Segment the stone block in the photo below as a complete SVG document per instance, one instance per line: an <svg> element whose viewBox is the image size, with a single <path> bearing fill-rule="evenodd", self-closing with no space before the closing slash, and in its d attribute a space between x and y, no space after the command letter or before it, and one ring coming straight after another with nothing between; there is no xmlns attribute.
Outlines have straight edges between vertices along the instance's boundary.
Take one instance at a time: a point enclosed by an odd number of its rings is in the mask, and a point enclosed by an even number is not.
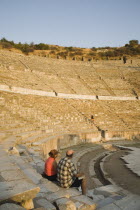
<svg viewBox="0 0 140 210"><path fill-rule="evenodd" d="M28 199L30 200L23 200L21 203L22 206L26 209L33 209L34 207L34 205L32 199Z"/></svg>
<svg viewBox="0 0 140 210"><path fill-rule="evenodd" d="M48 179L42 178L41 180L41 184L38 185L42 188L43 187L45 187L48 191L53 192L57 192L59 190L59 186L56 184L52 182L47 180Z"/></svg>
<svg viewBox="0 0 140 210"><path fill-rule="evenodd" d="M98 204L97 203L98 208L101 208L105 206L114 202L116 200L112 199L114 198L108 197L102 200L97 202Z"/></svg>
<svg viewBox="0 0 140 210"><path fill-rule="evenodd" d="M57 192L52 193L47 195L46 198L48 200L51 202L52 202L58 199L63 198L70 198L70 197L69 193L65 191L65 188L64 190L60 190Z"/></svg>
<svg viewBox="0 0 140 210"><path fill-rule="evenodd" d="M3 171L8 171L15 170L19 170L18 166L9 162L7 162L4 164L0 163L0 173Z"/></svg>
<svg viewBox="0 0 140 210"><path fill-rule="evenodd" d="M96 204L97 202L104 199L104 196L102 195L96 195L94 194L94 190L88 190L87 196L93 199L93 200Z"/></svg>
<svg viewBox="0 0 140 210"><path fill-rule="evenodd" d="M68 193L70 197L77 196L81 195L81 191L80 193L77 189L71 188L67 189L64 189L66 193Z"/></svg>
<svg viewBox="0 0 140 210"><path fill-rule="evenodd" d="M45 199L44 198L36 200L36 204L39 205L39 206L44 208L48 210L56 210L56 207L48 201Z"/></svg>
<svg viewBox="0 0 140 210"><path fill-rule="evenodd" d="M42 176L35 171L35 170L31 168L26 168L28 169L24 169L23 171L26 176L31 180L34 182L32 183L38 184L39 184L39 183L42 178Z"/></svg>
<svg viewBox="0 0 140 210"><path fill-rule="evenodd" d="M11 147L10 149L9 147L8 153L11 155L19 155L19 152L17 148L15 147Z"/></svg>
<svg viewBox="0 0 140 210"><path fill-rule="evenodd" d="M76 209L79 210L85 205L81 203L77 201L78 202L75 202Z"/></svg>
<svg viewBox="0 0 140 210"><path fill-rule="evenodd" d="M139 210L140 208L140 196L138 195L133 195L131 194L127 196L120 200L114 202L114 204L118 206L119 207L121 208L119 209L128 210L133 210L131 209L135 210Z"/></svg>
<svg viewBox="0 0 140 210"><path fill-rule="evenodd" d="M16 204L12 203L7 203L5 204L4 204L0 206L0 210L24 210L26 209Z"/></svg>
<svg viewBox="0 0 140 210"><path fill-rule="evenodd" d="M94 189L94 194L99 195L99 194L104 196L107 197L120 191L121 189L121 188L115 185L107 185L105 186L104 186L97 188Z"/></svg>
<svg viewBox="0 0 140 210"><path fill-rule="evenodd" d="M112 203L112 204L107 205L101 208L98 209L102 210L121 210L121 208L120 208L116 205Z"/></svg>
<svg viewBox="0 0 140 210"><path fill-rule="evenodd" d="M8 200L9 199L20 203L21 202L25 200L33 199L40 190L40 188L35 186L31 181L24 179L20 180L19 180L8 182L0 182L0 188L2 191L2 193L0 193L0 201Z"/></svg>
<svg viewBox="0 0 140 210"><path fill-rule="evenodd" d="M34 210L49 210L46 208L41 207L39 208L34 208Z"/></svg>
<svg viewBox="0 0 140 210"><path fill-rule="evenodd" d="M20 168L19 170L4 171L3 170L0 174L6 181L11 181L24 179L25 177L25 175L21 172Z"/></svg>
<svg viewBox="0 0 140 210"><path fill-rule="evenodd" d="M8 162L9 163L10 162L10 158L7 156L3 156L5 157L1 156L0 159L0 165L4 164Z"/></svg>
<svg viewBox="0 0 140 210"><path fill-rule="evenodd" d="M76 208L75 203L70 200L71 199L66 198L63 198L56 200L55 203L58 208L58 209L63 210L76 210Z"/></svg>
<svg viewBox="0 0 140 210"><path fill-rule="evenodd" d="M87 210L90 209L88 210L92 209L96 209L96 205L94 201L86 196L85 195L81 195L79 196L71 197L71 200L80 202L81 203L85 205L82 207L82 208L86 210L87 208Z"/></svg>

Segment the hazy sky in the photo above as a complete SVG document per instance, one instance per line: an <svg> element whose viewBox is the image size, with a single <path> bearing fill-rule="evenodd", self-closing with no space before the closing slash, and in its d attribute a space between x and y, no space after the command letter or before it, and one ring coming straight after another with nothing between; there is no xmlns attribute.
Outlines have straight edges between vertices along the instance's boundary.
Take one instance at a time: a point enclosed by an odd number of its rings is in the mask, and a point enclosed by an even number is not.
<svg viewBox="0 0 140 210"><path fill-rule="evenodd" d="M30 42L39 43L54 44L64 46L88 47L89 48L93 47L116 46L122 46L129 42L129 40L136 39L140 41L140 0L0 0L0 39L4 37L15 42L30 43Z"/></svg>

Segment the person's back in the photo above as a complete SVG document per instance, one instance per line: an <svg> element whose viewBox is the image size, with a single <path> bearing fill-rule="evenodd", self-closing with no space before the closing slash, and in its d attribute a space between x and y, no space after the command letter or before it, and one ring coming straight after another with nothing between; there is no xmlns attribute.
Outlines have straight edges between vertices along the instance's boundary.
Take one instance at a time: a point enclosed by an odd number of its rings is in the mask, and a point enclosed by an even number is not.
<svg viewBox="0 0 140 210"><path fill-rule="evenodd" d="M51 176L56 175L57 171L57 170L55 166L56 162L54 158L50 157L46 160L45 165L45 174L49 176Z"/></svg>
<svg viewBox="0 0 140 210"><path fill-rule="evenodd" d="M51 150L49 153L49 157L50 156L45 162L44 173L41 175L45 178L46 178L51 181L56 181L57 173L57 163L55 159L56 159L58 155L58 151L54 149L55 150Z"/></svg>
<svg viewBox="0 0 140 210"><path fill-rule="evenodd" d="M70 187L76 178L75 175L76 177L77 172L75 167L72 161L67 157L66 157L62 159L61 159L58 165L57 170L57 179L60 184L61 187L68 188Z"/></svg>
<svg viewBox="0 0 140 210"><path fill-rule="evenodd" d="M82 190L82 194L86 194L86 181L85 176L82 175L84 174L77 173L77 171L74 164L71 160L74 152L73 150L68 150L66 154L66 157L62 158L59 162L57 169L57 181L58 181L60 186L66 188L73 187L77 187L81 186Z"/></svg>

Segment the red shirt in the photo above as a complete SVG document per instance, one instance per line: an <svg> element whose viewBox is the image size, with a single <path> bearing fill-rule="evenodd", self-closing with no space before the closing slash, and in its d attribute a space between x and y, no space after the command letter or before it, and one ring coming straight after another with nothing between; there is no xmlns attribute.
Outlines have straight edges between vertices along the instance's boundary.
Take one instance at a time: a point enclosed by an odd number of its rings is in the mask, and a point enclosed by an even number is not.
<svg viewBox="0 0 140 210"><path fill-rule="evenodd" d="M54 164L55 160L54 158L50 157L46 160L45 165L45 173L47 176L51 176L56 175L57 172L56 169L53 164Z"/></svg>

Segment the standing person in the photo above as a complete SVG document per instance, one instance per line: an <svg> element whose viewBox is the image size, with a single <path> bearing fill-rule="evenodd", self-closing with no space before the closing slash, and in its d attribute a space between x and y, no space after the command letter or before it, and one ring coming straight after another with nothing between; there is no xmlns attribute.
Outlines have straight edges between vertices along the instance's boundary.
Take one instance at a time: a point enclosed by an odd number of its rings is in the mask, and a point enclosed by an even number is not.
<svg viewBox="0 0 140 210"><path fill-rule="evenodd" d="M127 60L126 56L123 56L123 63L125 64Z"/></svg>
<svg viewBox="0 0 140 210"><path fill-rule="evenodd" d="M94 117L95 116L91 115L91 121L94 125Z"/></svg>
<svg viewBox="0 0 140 210"><path fill-rule="evenodd" d="M74 152L73 150L68 150L66 153L66 157L63 158L59 161L57 169L57 181L58 181L60 186L65 188L74 187L80 187L81 185L82 190L82 194L86 195L86 180L84 174L78 173L77 172L77 171L74 164L71 159L72 159Z"/></svg>
<svg viewBox="0 0 140 210"><path fill-rule="evenodd" d="M49 154L50 157L45 161L45 164L43 177L46 178L51 181L56 181L57 175L57 164L56 159L58 155L59 152L56 150L54 149L50 151Z"/></svg>

